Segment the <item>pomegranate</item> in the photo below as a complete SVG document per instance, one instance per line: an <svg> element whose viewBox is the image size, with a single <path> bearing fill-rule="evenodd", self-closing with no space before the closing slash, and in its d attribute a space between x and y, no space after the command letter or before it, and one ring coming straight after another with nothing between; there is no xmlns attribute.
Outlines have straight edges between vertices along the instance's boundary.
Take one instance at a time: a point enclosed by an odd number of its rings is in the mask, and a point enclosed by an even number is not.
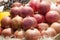
<svg viewBox="0 0 60 40"><path fill-rule="evenodd" d="M43 15L39 14L35 14L34 17L37 21L39 23L46 21L45 20Z"/></svg>
<svg viewBox="0 0 60 40"><path fill-rule="evenodd" d="M37 22L35 18L33 17L27 16L29 17L25 17L23 20L23 24L22 25L23 29L28 29L32 27L36 27L37 26Z"/></svg>
<svg viewBox="0 0 60 40"><path fill-rule="evenodd" d="M18 16L17 16L13 18L10 24L12 24L10 26L15 30L19 28L21 28L22 23L23 19L22 17Z"/></svg>
<svg viewBox="0 0 60 40"><path fill-rule="evenodd" d="M2 27L0 27L0 36L2 33Z"/></svg>
<svg viewBox="0 0 60 40"><path fill-rule="evenodd" d="M56 22L60 19L60 16L58 12L56 11L50 11L46 14L46 18L47 22L51 23Z"/></svg>
<svg viewBox="0 0 60 40"><path fill-rule="evenodd" d="M57 21L60 23L60 20Z"/></svg>
<svg viewBox="0 0 60 40"><path fill-rule="evenodd" d="M59 33L60 33L59 29L60 31L60 23L55 22L53 23L52 23L50 27L54 28L58 34Z"/></svg>
<svg viewBox="0 0 60 40"><path fill-rule="evenodd" d="M29 29L25 32L25 36L26 40L38 40L41 36L40 32L38 32L40 31L34 28L33 29Z"/></svg>
<svg viewBox="0 0 60 40"><path fill-rule="evenodd" d="M57 6L52 6L51 9L53 11L57 11L60 15L60 8Z"/></svg>
<svg viewBox="0 0 60 40"><path fill-rule="evenodd" d="M22 4L18 2L16 2L12 4L11 7L20 7Z"/></svg>
<svg viewBox="0 0 60 40"><path fill-rule="evenodd" d="M53 37L57 35L57 33L53 28L49 28L45 31L43 31L40 33L44 36Z"/></svg>
<svg viewBox="0 0 60 40"><path fill-rule="evenodd" d="M33 8L34 11L36 12L38 9L40 2L40 0L30 0L29 5L32 9Z"/></svg>
<svg viewBox="0 0 60 40"><path fill-rule="evenodd" d="M50 2L44 1L42 1L39 6L38 11L39 13L45 15L50 9Z"/></svg>
<svg viewBox="0 0 60 40"><path fill-rule="evenodd" d="M10 24L11 20L11 18L7 16L5 17L1 20L1 24L2 28L8 28Z"/></svg>
<svg viewBox="0 0 60 40"><path fill-rule="evenodd" d="M56 5L59 5L60 4L60 0L56 0Z"/></svg>
<svg viewBox="0 0 60 40"><path fill-rule="evenodd" d="M24 37L24 31L22 30L17 30L17 32L16 30L14 34L16 38L18 38L23 39Z"/></svg>
<svg viewBox="0 0 60 40"><path fill-rule="evenodd" d="M46 29L50 26L46 23L39 23L38 25L38 29L41 30L48 30Z"/></svg>
<svg viewBox="0 0 60 40"><path fill-rule="evenodd" d="M33 16L34 14L34 12L32 8L28 6L22 6L24 7L20 7L20 9L19 13L20 11L19 15L23 17L29 16Z"/></svg>
<svg viewBox="0 0 60 40"><path fill-rule="evenodd" d="M19 15L20 11L19 13L20 9L19 7L14 7L10 9L11 18L12 17L16 17L14 16Z"/></svg>
<svg viewBox="0 0 60 40"><path fill-rule="evenodd" d="M11 28L7 28L3 30L2 33L4 36L12 36L12 29Z"/></svg>
<svg viewBox="0 0 60 40"><path fill-rule="evenodd" d="M60 5L58 5L57 8L59 8L59 15L60 13Z"/></svg>

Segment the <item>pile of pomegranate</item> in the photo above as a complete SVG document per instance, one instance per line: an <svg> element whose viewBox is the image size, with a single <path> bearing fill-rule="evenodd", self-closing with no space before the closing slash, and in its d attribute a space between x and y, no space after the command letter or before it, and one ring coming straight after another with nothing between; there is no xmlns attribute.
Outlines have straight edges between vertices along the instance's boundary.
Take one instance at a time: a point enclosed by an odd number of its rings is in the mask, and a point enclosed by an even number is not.
<svg viewBox="0 0 60 40"><path fill-rule="evenodd" d="M60 33L60 4L59 6L60 0L58 3L56 0L56 3L50 2L52 1L40 0L31 0L26 4L22 4L18 2L13 3L11 7L10 12L11 15L9 17L7 16L2 19L1 24L0 31L0 35L5 36L3 37L10 36L8 37L18 38L22 40L24 39L27 40L37 40L44 36L53 37Z"/></svg>

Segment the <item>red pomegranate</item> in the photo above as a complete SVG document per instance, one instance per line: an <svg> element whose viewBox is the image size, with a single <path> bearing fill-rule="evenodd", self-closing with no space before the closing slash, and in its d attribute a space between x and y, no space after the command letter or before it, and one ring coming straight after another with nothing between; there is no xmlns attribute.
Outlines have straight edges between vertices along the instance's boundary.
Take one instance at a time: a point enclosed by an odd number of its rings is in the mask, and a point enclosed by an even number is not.
<svg viewBox="0 0 60 40"><path fill-rule="evenodd" d="M37 21L39 23L41 23L45 21L44 16L40 14L36 14L33 16Z"/></svg>
<svg viewBox="0 0 60 40"><path fill-rule="evenodd" d="M20 11L19 13L20 9L19 7L14 7L10 9L10 11L11 17L15 17L15 16L19 15Z"/></svg>
<svg viewBox="0 0 60 40"><path fill-rule="evenodd" d="M36 12L38 9L40 2L40 0L30 0L29 5L32 9L33 8L34 11Z"/></svg>
<svg viewBox="0 0 60 40"><path fill-rule="evenodd" d="M56 11L50 11L46 14L46 18L47 22L51 23L56 22L60 19L60 14Z"/></svg>
<svg viewBox="0 0 60 40"><path fill-rule="evenodd" d="M11 18L7 16L5 17L1 20L2 29L3 28L8 28L10 24L11 20Z"/></svg>
<svg viewBox="0 0 60 40"><path fill-rule="evenodd" d="M40 23L38 24L38 28L41 32L41 30L48 30L46 29L50 26L46 23Z"/></svg>
<svg viewBox="0 0 60 40"><path fill-rule="evenodd" d="M38 31L40 30L38 30L34 28L35 29L29 29L25 32L25 36L26 40L38 40L41 36L40 32Z"/></svg>
<svg viewBox="0 0 60 40"><path fill-rule="evenodd" d="M37 26L37 22L35 18L33 17L28 16L29 17L25 17L23 20L23 21L22 25L23 29L28 29L32 27L36 27Z"/></svg>
<svg viewBox="0 0 60 40"><path fill-rule="evenodd" d="M50 2L44 1L42 1L39 6L38 11L39 13L45 15L50 9Z"/></svg>
<svg viewBox="0 0 60 40"><path fill-rule="evenodd" d="M22 6L24 7L20 7L20 12L19 10L20 13L19 14L21 17L32 16L34 15L34 11L31 7L27 6Z"/></svg>

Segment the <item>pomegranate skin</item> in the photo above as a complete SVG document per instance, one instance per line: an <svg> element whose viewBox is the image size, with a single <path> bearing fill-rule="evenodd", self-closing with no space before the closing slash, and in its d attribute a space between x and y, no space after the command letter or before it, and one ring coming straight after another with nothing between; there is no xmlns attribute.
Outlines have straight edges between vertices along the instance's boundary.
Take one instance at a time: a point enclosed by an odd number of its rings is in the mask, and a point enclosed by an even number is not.
<svg viewBox="0 0 60 40"><path fill-rule="evenodd" d="M60 23L56 22L55 22L53 23L52 23L50 27L56 29L54 30L58 33L60 33L59 29L60 31Z"/></svg>
<svg viewBox="0 0 60 40"><path fill-rule="evenodd" d="M11 18L7 16L5 17L1 20L2 29L3 28L8 28L10 24L11 20Z"/></svg>
<svg viewBox="0 0 60 40"><path fill-rule="evenodd" d="M24 18L23 21L22 25L23 29L28 29L32 27L36 27L37 26L37 22L35 18L33 17L27 16L29 17Z"/></svg>
<svg viewBox="0 0 60 40"><path fill-rule="evenodd" d="M27 16L33 16L34 15L34 11L31 7L27 6L22 6L24 7L20 7L20 9L19 13L20 11L19 15L24 18Z"/></svg>
<svg viewBox="0 0 60 40"><path fill-rule="evenodd" d="M12 36L13 30L11 28L7 28L2 31L2 35L7 36Z"/></svg>
<svg viewBox="0 0 60 40"><path fill-rule="evenodd" d="M56 6L57 5L53 4L51 5L51 9L49 10L56 11L60 14L60 5Z"/></svg>
<svg viewBox="0 0 60 40"><path fill-rule="evenodd" d="M53 37L57 35L57 32L54 30L56 29L54 29L50 27L51 28L46 29L48 30L43 30L41 33L42 36Z"/></svg>
<svg viewBox="0 0 60 40"><path fill-rule="evenodd" d="M17 16L13 18L10 23L10 27L14 29L15 30L19 29L20 28L21 28L23 20L23 18L19 16Z"/></svg>
<svg viewBox="0 0 60 40"><path fill-rule="evenodd" d="M51 28L49 28L45 31L52 37L53 37L57 35L57 31L56 33L55 29Z"/></svg>
<svg viewBox="0 0 60 40"><path fill-rule="evenodd" d="M12 18L18 15L19 15L20 8L18 7L14 7L10 9L10 13Z"/></svg>
<svg viewBox="0 0 60 40"><path fill-rule="evenodd" d="M35 12L38 11L39 3L40 5L40 0L30 0L29 5L31 7L31 9L32 7Z"/></svg>
<svg viewBox="0 0 60 40"><path fill-rule="evenodd" d="M22 30L16 30L14 34L15 36L14 37L22 39L24 38L24 31Z"/></svg>
<svg viewBox="0 0 60 40"><path fill-rule="evenodd" d="M60 18L60 14L56 11L50 11L46 14L45 18L46 16L46 21L49 23L57 22Z"/></svg>
<svg viewBox="0 0 60 40"><path fill-rule="evenodd" d="M16 2L12 4L11 7L20 7L22 4L18 2Z"/></svg>
<svg viewBox="0 0 60 40"><path fill-rule="evenodd" d="M45 21L44 16L40 14L36 14L33 16L37 21L39 23L41 23Z"/></svg>
<svg viewBox="0 0 60 40"><path fill-rule="evenodd" d="M56 5L60 5L60 0L56 0Z"/></svg>
<svg viewBox="0 0 60 40"><path fill-rule="evenodd" d="M42 1L39 6L38 11L39 13L45 15L50 9L50 2Z"/></svg>
<svg viewBox="0 0 60 40"><path fill-rule="evenodd" d="M0 36L2 33L2 27L0 27Z"/></svg>
<svg viewBox="0 0 60 40"><path fill-rule="evenodd" d="M46 29L50 26L46 23L40 23L38 24L38 28L41 32L41 30L48 30Z"/></svg>
<svg viewBox="0 0 60 40"><path fill-rule="evenodd" d="M29 29L25 32L25 36L26 40L38 40L41 36L40 31L36 29Z"/></svg>

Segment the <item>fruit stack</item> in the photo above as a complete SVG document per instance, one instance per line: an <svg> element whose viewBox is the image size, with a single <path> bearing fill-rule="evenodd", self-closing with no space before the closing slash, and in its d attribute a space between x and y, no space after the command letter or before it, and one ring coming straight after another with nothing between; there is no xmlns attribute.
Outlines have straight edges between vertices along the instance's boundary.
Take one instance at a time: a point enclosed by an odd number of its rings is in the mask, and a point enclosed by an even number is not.
<svg viewBox="0 0 60 40"><path fill-rule="evenodd" d="M59 4L56 0L56 3L51 2L53 1L47 0L49 1L43 0L31 0L26 4L21 4L23 3L16 2L11 5L10 12L10 16L8 16L4 17L1 21L0 34L1 35L5 37L8 37L6 36L13 38L18 38L22 40L25 40L23 39L28 40L38 40L43 37L53 37L60 33L60 5L57 4Z"/></svg>

